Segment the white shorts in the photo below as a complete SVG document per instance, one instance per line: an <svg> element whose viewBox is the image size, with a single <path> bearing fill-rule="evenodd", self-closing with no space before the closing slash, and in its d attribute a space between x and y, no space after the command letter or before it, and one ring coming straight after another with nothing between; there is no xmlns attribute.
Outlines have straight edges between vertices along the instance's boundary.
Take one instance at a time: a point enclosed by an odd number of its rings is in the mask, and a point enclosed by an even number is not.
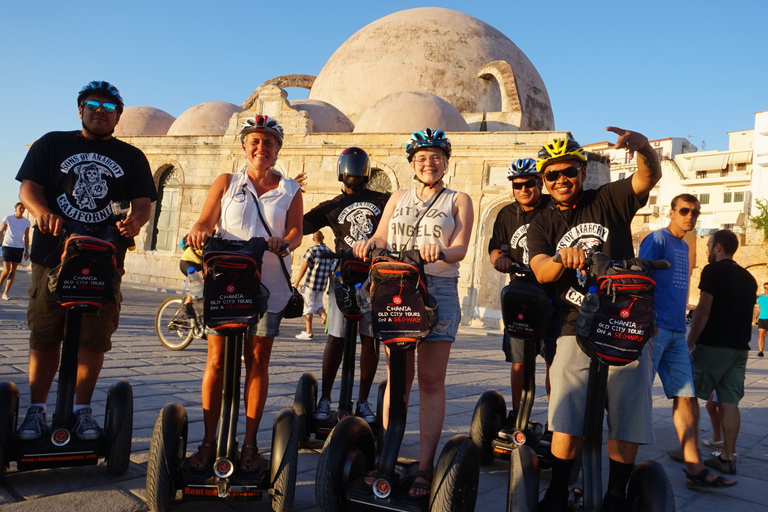
<svg viewBox="0 0 768 512"><path fill-rule="evenodd" d="M336 301L333 285L329 285L327 316L327 330L329 335L339 338L345 338L346 320L339 308ZM372 331L370 326L364 318L361 318L358 323L358 333L363 336L372 337Z"/></svg>
<svg viewBox="0 0 768 512"><path fill-rule="evenodd" d="M302 290L302 295L304 299L304 304L303 315L315 314L324 307L324 303L325 291L316 291L306 286Z"/></svg>

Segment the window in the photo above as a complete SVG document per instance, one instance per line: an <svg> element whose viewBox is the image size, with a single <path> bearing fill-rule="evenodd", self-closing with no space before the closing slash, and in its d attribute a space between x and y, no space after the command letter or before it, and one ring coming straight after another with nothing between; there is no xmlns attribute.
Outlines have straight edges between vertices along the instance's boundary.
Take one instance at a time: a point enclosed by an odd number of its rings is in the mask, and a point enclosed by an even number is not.
<svg viewBox="0 0 768 512"><path fill-rule="evenodd" d="M630 156L629 158L630 152L628 151L626 151L624 157L624 164L629 164L631 163Z"/></svg>
<svg viewBox="0 0 768 512"><path fill-rule="evenodd" d="M744 200L744 192L735 192L734 195L734 202L743 202Z"/></svg>
<svg viewBox="0 0 768 512"><path fill-rule="evenodd" d="M731 203L732 201L732 193L730 192L725 192L723 196L723 202L726 203Z"/></svg>
<svg viewBox="0 0 768 512"><path fill-rule="evenodd" d="M700 194L699 199L700 205L709 204L710 200L710 194L708 193L706 194Z"/></svg>
<svg viewBox="0 0 768 512"><path fill-rule="evenodd" d="M625 179L626 175L626 173L624 172L620 172L618 175L618 179L620 180Z"/></svg>
<svg viewBox="0 0 768 512"><path fill-rule="evenodd" d="M649 200L649 205L656 205L657 203L657 196L655 195L650 195Z"/></svg>
<svg viewBox="0 0 768 512"><path fill-rule="evenodd" d="M173 166L169 166L162 174L159 180L158 191L158 199L155 206L155 218L152 245L152 250L173 251L177 245L176 240L180 207L181 190L180 185L180 175Z"/></svg>
<svg viewBox="0 0 768 512"><path fill-rule="evenodd" d="M746 169L746 163L742 162L743 163L737 163L736 166L736 170L739 171L745 171Z"/></svg>
<svg viewBox="0 0 768 512"><path fill-rule="evenodd" d="M663 158L663 148L659 147L655 148L655 152L656 151L658 155L660 160L664 159Z"/></svg>
<svg viewBox="0 0 768 512"><path fill-rule="evenodd" d="M706 178L707 176L707 171L696 171L696 177L697 179Z"/></svg>

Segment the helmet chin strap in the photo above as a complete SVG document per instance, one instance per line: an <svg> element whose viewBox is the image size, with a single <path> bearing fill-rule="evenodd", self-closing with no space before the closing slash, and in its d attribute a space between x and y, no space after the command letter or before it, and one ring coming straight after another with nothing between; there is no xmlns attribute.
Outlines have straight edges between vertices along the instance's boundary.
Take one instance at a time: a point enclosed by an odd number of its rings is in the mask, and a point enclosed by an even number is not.
<svg viewBox="0 0 768 512"><path fill-rule="evenodd" d="M105 134L97 134L93 132L87 128L84 122L82 124L83 131L84 130L90 134L94 139L99 140L103 140L109 138L113 134L114 130L114 129Z"/></svg>
<svg viewBox="0 0 768 512"><path fill-rule="evenodd" d="M414 173L413 179L414 179L423 185L424 188L427 188L432 189L439 184L443 183L443 179L442 177L438 180L435 182L431 184L425 182L418 178L419 177L415 174Z"/></svg>

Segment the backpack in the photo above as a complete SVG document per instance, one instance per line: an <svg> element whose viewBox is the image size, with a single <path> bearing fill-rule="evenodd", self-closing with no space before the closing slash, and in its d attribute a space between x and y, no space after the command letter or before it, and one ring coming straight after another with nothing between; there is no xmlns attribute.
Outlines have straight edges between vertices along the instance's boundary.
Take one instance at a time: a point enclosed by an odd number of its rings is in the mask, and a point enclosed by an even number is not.
<svg viewBox="0 0 768 512"><path fill-rule="evenodd" d="M84 225L76 222L67 222L65 228L69 234L66 240L60 264L49 273L49 289L55 296L57 302L66 307L74 306L83 311L95 310L108 303L112 302L121 282L121 278L118 272L115 256L119 233L116 228Z"/></svg>
<svg viewBox="0 0 768 512"><path fill-rule="evenodd" d="M590 334L588 338L577 335L578 344L587 355L601 359L606 364L616 366L624 366L636 360L641 356L643 347L656 332L655 315L653 308L653 297L656 284L648 261L640 258L633 258L623 263L628 269L615 267L609 257L601 253L594 253L590 275L596 277L599 297L599 307L590 325Z"/></svg>
<svg viewBox="0 0 768 512"><path fill-rule="evenodd" d="M501 294L502 315L506 334L511 338L521 339L525 341L534 341L543 340L553 311L551 303L542 286L532 276L522 273L515 276L510 283L502 289Z"/></svg>
<svg viewBox="0 0 768 512"><path fill-rule="evenodd" d="M362 318L362 314L357 301L354 284L359 283L365 284L368 281L371 267L369 263L364 262L351 255L351 252L345 252L340 262L338 275L334 275L333 283L336 301L339 309L346 318L358 320Z"/></svg>
<svg viewBox="0 0 768 512"><path fill-rule="evenodd" d="M374 336L385 344L403 349L411 349L428 336L438 321L438 304L428 293L423 265L418 250L401 251L399 258L391 257L386 249L373 249L374 256L371 265L371 280L370 293L372 308L372 328Z"/></svg>
<svg viewBox="0 0 768 512"><path fill-rule="evenodd" d="M256 237L247 241L233 240L225 240L218 238L209 238L203 250L204 278L204 324L221 335L235 334L239 331L257 323L267 311L268 307L269 290L261 283L261 271L263 255L268 243L262 238Z"/></svg>

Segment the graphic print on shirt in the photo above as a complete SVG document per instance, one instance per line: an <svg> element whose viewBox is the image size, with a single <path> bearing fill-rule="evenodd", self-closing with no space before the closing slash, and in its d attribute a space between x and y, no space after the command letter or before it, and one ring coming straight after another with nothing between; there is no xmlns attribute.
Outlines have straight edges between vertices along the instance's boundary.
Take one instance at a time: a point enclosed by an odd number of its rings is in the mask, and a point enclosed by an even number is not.
<svg viewBox="0 0 768 512"><path fill-rule="evenodd" d="M344 242L350 247L357 241L367 241L372 235L374 231L374 225L371 219L380 217L381 211L379 207L370 202L355 202L342 210L338 216L337 221L339 225L347 224L348 228L343 230L350 234L344 236Z"/></svg>
<svg viewBox="0 0 768 512"><path fill-rule="evenodd" d="M572 247L585 249L591 249L598 251L607 240L609 233L609 229L598 223L583 223L575 226L568 230L559 240L556 247L556 251L565 248ZM578 307L580 306L583 298L583 293L571 287L565 295L566 300ZM577 281L580 287L586 287L587 276L583 275L581 270L573 269L576 274Z"/></svg>
<svg viewBox="0 0 768 512"><path fill-rule="evenodd" d="M109 158L95 153L80 153L70 157L61 164L60 171L65 174L71 173L77 178L70 194L64 193L57 198L57 203L64 214L77 221L87 223L98 223L110 217L112 213L109 201L100 201L108 195L109 186L108 179L115 179L123 176L124 171L118 164Z"/></svg>
<svg viewBox="0 0 768 512"><path fill-rule="evenodd" d="M429 209L424 216L424 205L420 209L415 206L402 206L394 209L390 224L389 240L393 240L397 236L405 236L409 239L400 247L396 247L394 243L392 248L396 251L401 251L420 248L417 241L419 237L425 237L437 239L441 238L443 228L436 219L445 218L449 216L449 212L440 211L436 209ZM418 225L418 231L414 232L414 219L422 218ZM402 216L404 220L396 220Z"/></svg>
<svg viewBox="0 0 768 512"><path fill-rule="evenodd" d="M528 266L529 262L529 254L528 247L527 234L529 223L521 226L517 229L513 235L510 240L510 249L522 249L523 252L522 263Z"/></svg>

